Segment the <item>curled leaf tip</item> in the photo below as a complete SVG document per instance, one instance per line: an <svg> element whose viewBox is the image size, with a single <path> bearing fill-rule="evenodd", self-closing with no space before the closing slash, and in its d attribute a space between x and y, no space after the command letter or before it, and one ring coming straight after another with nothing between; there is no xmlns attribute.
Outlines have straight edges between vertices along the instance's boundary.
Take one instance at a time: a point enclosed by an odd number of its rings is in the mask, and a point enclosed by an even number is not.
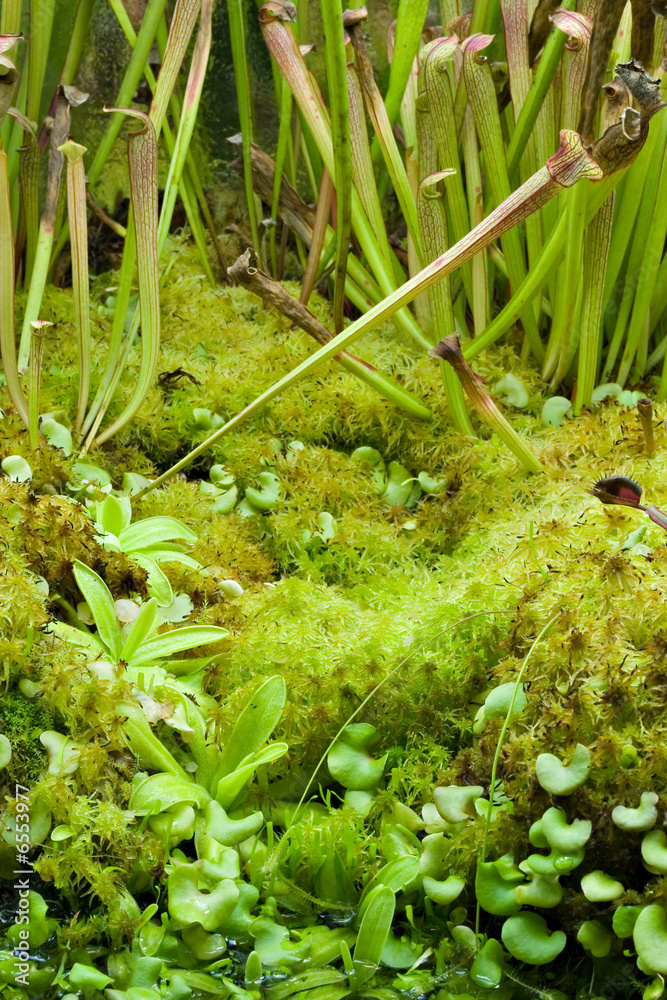
<svg viewBox="0 0 667 1000"><path fill-rule="evenodd" d="M368 15L367 8L364 6L356 9L346 9L343 13L343 23L344 27L351 27L367 19Z"/></svg>
<svg viewBox="0 0 667 1000"><path fill-rule="evenodd" d="M480 61L486 61L486 57L478 55L493 42L495 36L481 33L476 33L469 36L461 43L461 47L464 53L469 53Z"/></svg>
<svg viewBox="0 0 667 1000"><path fill-rule="evenodd" d="M622 476L614 476L599 479L589 492L604 504L616 504L637 507L642 495L642 488L630 478Z"/></svg>
<svg viewBox="0 0 667 1000"><path fill-rule="evenodd" d="M258 16L260 23L276 20L291 22L296 22L297 13L295 5L289 0L269 0L261 6L258 12Z"/></svg>
<svg viewBox="0 0 667 1000"><path fill-rule="evenodd" d="M459 360L462 356L459 337L457 333L453 333L441 340L432 348L427 352L433 358L446 360L452 363Z"/></svg>
<svg viewBox="0 0 667 1000"><path fill-rule="evenodd" d="M576 51L589 44L592 35L593 23L591 18L583 14L568 10L560 6L548 19L560 30L569 35L569 40L566 44L567 50Z"/></svg>
<svg viewBox="0 0 667 1000"><path fill-rule="evenodd" d="M565 187L571 186L579 180L586 177L593 181L602 179L604 173L601 167L586 149L580 135L573 130L563 129L560 133L560 147L547 161L546 166L553 180Z"/></svg>
<svg viewBox="0 0 667 1000"><path fill-rule="evenodd" d="M648 75L642 64L633 58L629 62L616 64L616 72L621 79L629 88L636 100L643 118L649 118L666 105L660 93L660 81Z"/></svg>

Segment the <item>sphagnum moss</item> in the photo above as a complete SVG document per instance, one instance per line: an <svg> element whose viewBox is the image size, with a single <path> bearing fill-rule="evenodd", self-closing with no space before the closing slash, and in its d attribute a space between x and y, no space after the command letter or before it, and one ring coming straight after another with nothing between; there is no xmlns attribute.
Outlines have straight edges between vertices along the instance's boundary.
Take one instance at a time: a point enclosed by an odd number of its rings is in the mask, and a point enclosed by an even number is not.
<svg viewBox="0 0 667 1000"><path fill-rule="evenodd" d="M378 755L389 749L390 780L369 820L365 878L378 871L378 856L391 849L384 824L392 803L420 811L436 784L488 785L501 720L491 720L479 737L472 730L474 712L489 687L514 680L529 645L552 615L560 616L528 665L525 677L528 705L502 745L499 776L516 810L491 826L492 855L525 856L528 826L552 804L535 779L533 761L544 750L566 758L577 742L591 749L590 781L572 795L571 816L593 821L590 856L576 873L626 871L627 902L640 902L648 880L638 845L614 827L610 816L615 805L636 806L646 790L663 794L667 769L665 687L667 612L663 599L666 552L661 530L650 523L642 539L637 512L599 505L587 492L594 479L619 472L644 483L647 501L662 505L661 406L655 416L657 451L648 458L635 412L612 399L560 427L543 427L531 370L517 368L530 400L512 419L548 468L545 477L527 476L492 437L472 444L451 431L430 364L417 360L404 379L432 403L436 418L428 425L399 418L332 367L287 395L212 453L245 492L268 469L281 481L281 501L264 514L217 513L196 479L177 481L133 505L135 519L163 515L179 518L200 538L192 552L205 568L168 567L174 590L191 594L193 622L225 626L231 633L204 673L204 689L217 700L208 724L223 745L241 709L262 678L280 672L290 693L275 736L290 745L290 757L269 766L278 802L295 803L334 733L411 647L473 610L502 611L507 615L476 619L451 637L435 638L374 695L360 716L379 730ZM65 785L43 780L43 796L59 825L81 824L82 834L39 860L39 873L70 901L90 892L92 909L103 901L119 936L131 926L118 898L126 871L136 889L149 891L163 850L157 837L124 822L135 762L120 738L113 697L88 672L81 657L39 630L23 662L26 629L67 613L56 595L77 606L71 563L80 558L104 575L115 598L146 598L146 575L131 559L102 549L81 506L62 496L73 462L50 448L35 456L9 436L16 423L8 411L4 452L23 452L34 468L35 496L28 486L2 482L3 587L24 616L2 626L3 664L13 700L26 701L15 685L22 676L40 686L22 738L27 751L11 777L35 781L39 728L67 732L82 745L80 805ZM268 313L258 333L256 306L240 291L197 287L217 336L190 311L195 267L182 249L175 280L166 291L165 370L186 369L203 385L184 380L168 392L156 389L150 402L110 448L89 458L113 472L141 454L140 473L148 476L198 439L192 409L203 406L224 416L242 403L242 377L261 389L262 373L278 362L277 341L293 362L308 348L299 334ZM414 479L423 472L444 486L439 493L420 493L412 508L384 501L368 468L351 454L360 445L376 448L386 464L397 461ZM277 872L320 899L323 886L309 860L312 830L277 860ZM449 869L470 880L481 843L477 826L464 829L449 848ZM64 328L54 341L53 364L44 377L44 397L53 405L65 387L70 337ZM555 917L573 937L592 909L573 876ZM492 387L504 371L503 349L474 364ZM71 940L101 940L95 914L85 918ZM376 348L378 361L407 363L403 351L384 343ZM229 599L217 584L228 577L239 580L246 593ZM259 784L248 804L262 806L267 785ZM47 600L31 574L43 575L51 589ZM208 464L195 471L208 479Z"/></svg>

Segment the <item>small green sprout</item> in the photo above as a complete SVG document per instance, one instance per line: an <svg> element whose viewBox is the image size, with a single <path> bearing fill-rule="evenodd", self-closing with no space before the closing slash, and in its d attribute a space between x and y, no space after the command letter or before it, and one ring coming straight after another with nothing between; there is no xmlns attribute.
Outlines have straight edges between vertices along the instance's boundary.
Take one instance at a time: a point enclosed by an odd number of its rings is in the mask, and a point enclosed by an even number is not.
<svg viewBox="0 0 667 1000"><path fill-rule="evenodd" d="M547 810L542 818L541 830L550 847L554 848L564 854L582 848L590 838L592 830L592 821L576 819L568 825L565 813L562 809L552 807Z"/></svg>
<svg viewBox="0 0 667 1000"><path fill-rule="evenodd" d="M0 771L7 766L11 759L12 753L12 749L10 741L4 734L0 734Z"/></svg>
<svg viewBox="0 0 667 1000"><path fill-rule="evenodd" d="M483 793L485 789L481 786L443 786L435 789L433 795L435 804L441 816L449 823L456 824L476 816L475 802Z"/></svg>
<svg viewBox="0 0 667 1000"><path fill-rule="evenodd" d="M503 871L496 862L484 862L478 861L475 882L475 892L478 904L486 911L495 915L504 916L509 916L518 912L522 908L515 898L515 891L518 882L522 882L524 878L523 874L517 867L511 872Z"/></svg>
<svg viewBox="0 0 667 1000"><path fill-rule="evenodd" d="M538 755L536 762L536 768L537 778L543 789L553 795L568 795L584 784L590 774L591 764L591 758L590 751L581 744L577 744L570 765L563 765L553 754L545 753Z"/></svg>
<svg viewBox="0 0 667 1000"><path fill-rule="evenodd" d="M641 794L640 806L636 808L630 808L618 805L612 812L612 819L616 826L630 832L641 832L651 830L658 819L658 812L656 806L659 796L653 792L645 792Z"/></svg>
<svg viewBox="0 0 667 1000"><path fill-rule="evenodd" d="M365 723L348 725L339 738L330 749L327 758L329 769L333 777L347 789L355 791L369 791L375 789L380 782L384 773L387 754L379 759L372 757L368 750L380 739L375 727Z"/></svg>
<svg viewBox="0 0 667 1000"><path fill-rule="evenodd" d="M587 920L581 926L577 934L577 939L582 946L596 958L602 958L607 956L611 950L612 940L612 935L608 928L603 925L599 920Z"/></svg>
<svg viewBox="0 0 667 1000"><path fill-rule="evenodd" d="M25 459L18 455L9 455L3 459L1 465L2 469L8 476L11 481L21 483L29 481L32 477L32 469Z"/></svg>
<svg viewBox="0 0 667 1000"><path fill-rule="evenodd" d="M563 889L559 881L559 875L533 875L530 881L525 885L519 885L515 891L515 899L521 906L528 905L543 908L551 908L559 905L563 896Z"/></svg>
<svg viewBox="0 0 667 1000"><path fill-rule="evenodd" d="M572 405L571 401L565 397L555 396L546 400L541 411L541 420L544 425L557 427L562 425L566 413L571 409Z"/></svg>
<svg viewBox="0 0 667 1000"><path fill-rule="evenodd" d="M481 986L489 989L499 986L504 974L504 952L501 944L497 939L489 938L481 947L474 960L469 973L471 980Z"/></svg>
<svg viewBox="0 0 667 1000"><path fill-rule="evenodd" d="M559 930L550 933L543 917L533 912L521 912L508 918L503 925L501 935L504 945L513 957L530 965L540 965L547 964L555 960L565 947L567 939L565 933Z"/></svg>
<svg viewBox="0 0 667 1000"><path fill-rule="evenodd" d="M426 894L432 901L441 906L447 906L453 902L461 893L465 887L465 880L453 875L448 876L445 880L437 880L426 875L423 878L423 887Z"/></svg>
<svg viewBox="0 0 667 1000"><path fill-rule="evenodd" d="M624 888L622 884L599 869L582 876L581 883L581 887L584 894L589 901L594 902L609 902L615 900L625 892Z"/></svg>
<svg viewBox="0 0 667 1000"><path fill-rule="evenodd" d="M655 874L667 875L667 835L664 830L652 830L645 835L642 841L641 848L642 859L647 870Z"/></svg>
<svg viewBox="0 0 667 1000"><path fill-rule="evenodd" d="M650 904L642 909L637 918L633 932L633 941L638 957L641 961L645 971L662 974L667 974L667 914L662 906L658 904Z"/></svg>

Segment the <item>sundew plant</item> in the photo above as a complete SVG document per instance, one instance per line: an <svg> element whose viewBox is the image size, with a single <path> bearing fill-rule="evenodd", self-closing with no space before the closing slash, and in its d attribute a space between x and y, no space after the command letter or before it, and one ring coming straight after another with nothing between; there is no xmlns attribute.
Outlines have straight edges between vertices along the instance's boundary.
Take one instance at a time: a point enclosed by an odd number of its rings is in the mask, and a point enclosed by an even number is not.
<svg viewBox="0 0 667 1000"><path fill-rule="evenodd" d="M349 10L338 1L77 0L64 43L56 0L2 0L0 19L0 348L2 359L0 518L0 997L4 1000L208 1000L341 1000L345 998L660 999L667 983L667 613L665 609L664 421L667 398L667 126L664 59L667 4L645 0L407 0ZM116 94L94 112L103 124L95 139L78 114L103 9L125 52ZM207 163L206 101L236 100L236 171ZM234 87L209 91L218 35L229 50ZM96 270L92 220L113 234L117 255ZM117 206L104 187L119 146L127 152Z"/></svg>

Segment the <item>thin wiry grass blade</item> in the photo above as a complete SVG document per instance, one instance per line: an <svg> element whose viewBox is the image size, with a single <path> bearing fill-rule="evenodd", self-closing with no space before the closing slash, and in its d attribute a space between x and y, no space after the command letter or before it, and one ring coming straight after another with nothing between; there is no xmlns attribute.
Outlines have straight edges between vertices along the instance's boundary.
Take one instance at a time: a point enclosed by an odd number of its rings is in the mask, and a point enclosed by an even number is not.
<svg viewBox="0 0 667 1000"><path fill-rule="evenodd" d="M301 304L307 305L317 278L319 263L324 245L328 226L328 220L331 210L334 191L334 184L328 172L325 168L322 173L319 192L316 204L314 222L309 250L307 267L303 277L300 298Z"/></svg>

